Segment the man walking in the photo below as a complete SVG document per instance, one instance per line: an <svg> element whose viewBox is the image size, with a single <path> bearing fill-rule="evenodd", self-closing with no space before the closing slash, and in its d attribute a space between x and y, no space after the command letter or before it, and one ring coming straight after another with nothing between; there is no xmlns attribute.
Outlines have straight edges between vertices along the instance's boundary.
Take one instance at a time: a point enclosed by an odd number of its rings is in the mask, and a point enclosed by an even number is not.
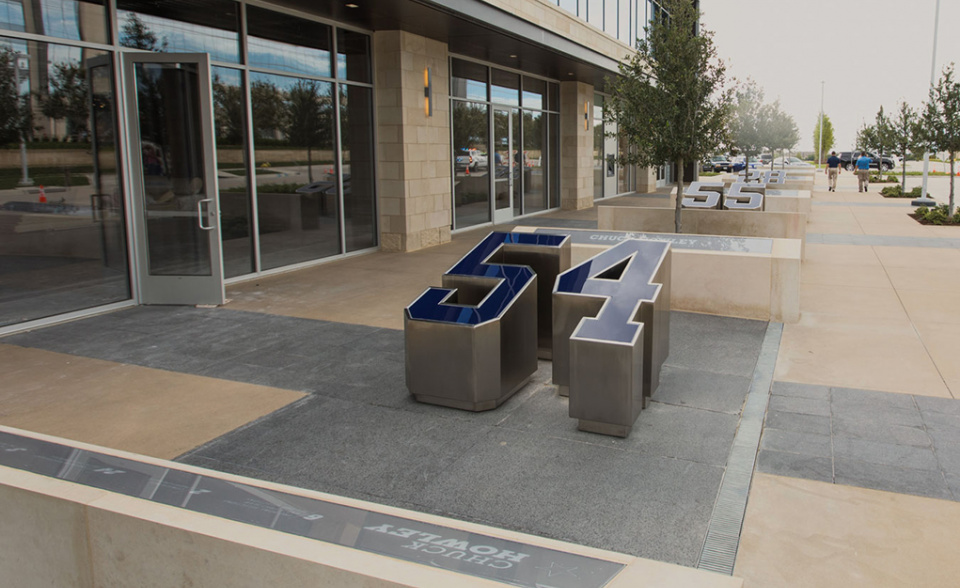
<svg viewBox="0 0 960 588"><path fill-rule="evenodd" d="M862 152L856 163L856 171L858 178L858 192L867 192L869 187L870 164L872 160L865 152Z"/></svg>
<svg viewBox="0 0 960 588"><path fill-rule="evenodd" d="M837 156L835 151L832 151L830 156L827 161L827 167L826 171L828 178L829 191L835 192L837 183L838 176L840 172L841 159Z"/></svg>

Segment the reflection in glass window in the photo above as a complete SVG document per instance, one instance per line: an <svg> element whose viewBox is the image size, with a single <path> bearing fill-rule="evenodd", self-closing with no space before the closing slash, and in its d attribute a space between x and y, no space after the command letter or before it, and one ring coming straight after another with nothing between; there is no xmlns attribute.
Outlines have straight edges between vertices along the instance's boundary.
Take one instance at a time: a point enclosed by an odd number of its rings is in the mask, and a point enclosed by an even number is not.
<svg viewBox="0 0 960 588"><path fill-rule="evenodd" d="M519 99L520 79L520 75L496 69L492 69L491 92L491 101L502 104L518 106L520 103Z"/></svg>
<svg viewBox="0 0 960 588"><path fill-rule="evenodd" d="M120 33L120 44L127 47L160 52L208 52L212 60L239 63L239 37L237 31L237 4L228 0L168 0L161 2L146 0L117 0L117 14Z"/></svg>
<svg viewBox="0 0 960 588"><path fill-rule="evenodd" d="M337 35L337 78L358 82L371 83L369 48L369 35L358 33L338 28Z"/></svg>
<svg viewBox="0 0 960 588"><path fill-rule="evenodd" d="M251 228L251 199L248 191L245 110L245 99L242 82L243 78L241 71L220 67L211 68L218 178L224 277L229 278L256 271L253 262L253 245Z"/></svg>
<svg viewBox="0 0 960 588"><path fill-rule="evenodd" d="M547 171L549 178L550 207L555 208L560 206L560 171L559 148L560 143L559 134L559 114L548 114L549 125L548 134L548 148Z"/></svg>
<svg viewBox="0 0 960 588"><path fill-rule="evenodd" d="M348 85L340 85L340 112L344 226L347 253L376 246L377 241L374 186L375 182L372 110L372 92L370 88Z"/></svg>
<svg viewBox="0 0 960 588"><path fill-rule="evenodd" d="M0 327L130 299L123 198L119 182L112 61L106 53L37 42L0 39L0 220L4 226L18 228L5 232L0 240L0 300ZM28 158L21 160L21 145Z"/></svg>
<svg viewBox="0 0 960 588"><path fill-rule="evenodd" d="M523 188L524 214L545 210L548 206L547 197L546 157L547 137L547 130L546 115L540 112L530 111L523 111Z"/></svg>
<svg viewBox="0 0 960 588"><path fill-rule="evenodd" d="M454 213L457 228L462 228L490 221L490 166L494 165L496 170L501 162L491 161L489 149L489 126L488 107L484 104L452 100L453 130L454 188Z"/></svg>
<svg viewBox="0 0 960 588"><path fill-rule="evenodd" d="M262 269L270 269L321 258L340 253L339 207L338 185L334 153L335 110L332 83L275 75L254 73L250 75L254 133L258 212Z"/></svg>
<svg viewBox="0 0 960 588"><path fill-rule="evenodd" d="M595 95L595 99L593 111L593 129L594 135L593 148L594 170L594 197L598 199L603 197L603 186L605 162L604 147L605 140L604 131L604 125L602 117L603 107L603 96L599 95Z"/></svg>
<svg viewBox="0 0 960 588"><path fill-rule="evenodd" d="M330 26L255 7L251 6L247 7L248 59L250 65L286 72L325 77L332 77L331 53L332 47Z"/></svg>
<svg viewBox="0 0 960 588"><path fill-rule="evenodd" d="M543 110L545 107L546 82L534 78L524 77L523 81L522 104L524 108Z"/></svg>
<svg viewBox="0 0 960 588"><path fill-rule="evenodd" d="M487 67L476 63L453 59L452 64L452 73L451 96L483 101L487 101Z"/></svg>
<svg viewBox="0 0 960 588"><path fill-rule="evenodd" d="M65 39L104 43L109 43L106 8L103 0L0 0L0 29L26 32L57 37Z"/></svg>

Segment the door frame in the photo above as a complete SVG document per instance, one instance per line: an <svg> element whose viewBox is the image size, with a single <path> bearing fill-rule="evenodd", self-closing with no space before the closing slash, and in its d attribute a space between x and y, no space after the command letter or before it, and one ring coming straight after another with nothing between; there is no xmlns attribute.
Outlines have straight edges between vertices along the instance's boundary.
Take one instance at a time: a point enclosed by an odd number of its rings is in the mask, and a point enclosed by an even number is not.
<svg viewBox="0 0 960 588"><path fill-rule="evenodd" d="M515 199L518 189L523 190L514 184L520 181L516 177L517 172L514 168L516 163L513 152L521 138L514 136L514 122L519 116L520 111L518 107L492 105L491 120L493 153L495 157L498 138L496 134L496 116L498 111L507 113L507 156L505 162L509 170L506 181L508 197L508 205L501 209L497 209L497 184L496 171L490 175L492 179L491 192L492 220L493 224L503 224L508 223L517 217L514 213L517 203ZM490 165L488 155L488 170ZM520 172L522 176L522 168Z"/></svg>
<svg viewBox="0 0 960 588"><path fill-rule="evenodd" d="M125 123L117 132L122 134L128 150L129 199L132 223L131 244L136 288L140 304L203 305L222 305L225 301L219 205L213 113L212 84L209 53L176 53L122 52L120 56L122 92L126 114ZM203 193L205 197L198 202L197 222L207 235L210 255L210 274L201 276L150 275L147 241L149 237L145 220L144 176L139 157L141 146L135 68L137 63L152 63L165 64L188 63L196 64L199 78L200 137L204 162Z"/></svg>

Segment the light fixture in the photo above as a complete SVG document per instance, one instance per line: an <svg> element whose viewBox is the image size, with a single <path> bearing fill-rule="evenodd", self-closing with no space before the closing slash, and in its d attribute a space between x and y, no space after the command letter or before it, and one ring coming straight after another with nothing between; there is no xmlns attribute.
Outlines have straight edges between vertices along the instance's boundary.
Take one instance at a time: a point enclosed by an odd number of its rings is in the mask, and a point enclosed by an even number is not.
<svg viewBox="0 0 960 588"><path fill-rule="evenodd" d="M515 58L513 59L517 58L517 55L515 54L510 54L509 57L511 58Z"/></svg>
<svg viewBox="0 0 960 588"><path fill-rule="evenodd" d="M585 131L589 130L589 118L588 114L589 110L589 101L584 101L584 129Z"/></svg>
<svg viewBox="0 0 960 588"><path fill-rule="evenodd" d="M427 117L432 117L433 112L432 93L432 83L431 68L424 68L424 112Z"/></svg>
<svg viewBox="0 0 960 588"><path fill-rule="evenodd" d="M348 8L359 8L359 5L351 2L352 3L347 3L345 6Z"/></svg>

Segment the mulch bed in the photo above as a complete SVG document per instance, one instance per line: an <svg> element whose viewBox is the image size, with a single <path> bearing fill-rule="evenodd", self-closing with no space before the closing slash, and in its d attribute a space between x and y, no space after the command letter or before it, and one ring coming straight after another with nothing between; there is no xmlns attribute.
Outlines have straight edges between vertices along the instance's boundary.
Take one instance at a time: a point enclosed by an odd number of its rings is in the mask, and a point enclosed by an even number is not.
<svg viewBox="0 0 960 588"><path fill-rule="evenodd" d="M955 222L951 219L943 221L940 225L936 225L925 218L921 218L917 213L910 213L908 215L919 223L924 225L945 226L960 226L960 223Z"/></svg>

